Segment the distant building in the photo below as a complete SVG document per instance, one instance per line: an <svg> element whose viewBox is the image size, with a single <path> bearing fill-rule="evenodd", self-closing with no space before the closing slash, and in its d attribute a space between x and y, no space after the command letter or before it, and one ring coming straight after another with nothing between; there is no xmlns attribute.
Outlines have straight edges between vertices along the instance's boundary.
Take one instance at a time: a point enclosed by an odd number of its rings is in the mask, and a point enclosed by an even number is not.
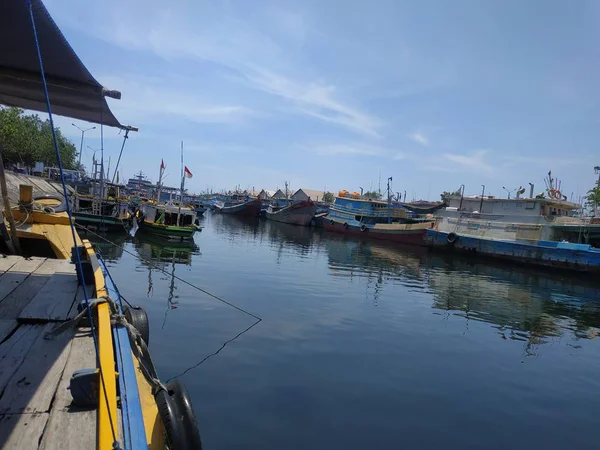
<svg viewBox="0 0 600 450"><path fill-rule="evenodd" d="M270 197L273 199L286 199L286 194L280 189L279 189Z"/></svg>
<svg viewBox="0 0 600 450"><path fill-rule="evenodd" d="M311 200L317 202L322 202L325 192L316 190L301 188L296 191L291 197L294 200Z"/></svg>

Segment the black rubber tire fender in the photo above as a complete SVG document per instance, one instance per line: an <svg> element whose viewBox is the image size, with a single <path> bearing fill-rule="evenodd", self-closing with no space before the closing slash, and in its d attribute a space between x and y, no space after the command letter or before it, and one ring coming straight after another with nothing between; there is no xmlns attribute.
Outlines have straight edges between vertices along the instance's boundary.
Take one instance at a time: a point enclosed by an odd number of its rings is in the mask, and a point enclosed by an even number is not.
<svg viewBox="0 0 600 450"><path fill-rule="evenodd" d="M178 406L169 392L161 389L155 394L155 399L160 417L165 431L168 448L172 450L193 450L195 447L188 445L186 433L183 427Z"/></svg>
<svg viewBox="0 0 600 450"><path fill-rule="evenodd" d="M175 380L167 384L167 388L178 409L178 418L185 433L188 447L194 449L201 450L202 446L201 437L198 423L195 415L190 397L185 385L178 380Z"/></svg>
<svg viewBox="0 0 600 450"><path fill-rule="evenodd" d="M367 226L364 224L362 224L360 228L361 231L364 232L368 230Z"/></svg>
<svg viewBox="0 0 600 450"><path fill-rule="evenodd" d="M38 195L33 197L33 201L49 199L50 200L55 200L60 202L61 203L57 206L51 208L56 212L63 212L67 210L67 205L65 199L61 196L57 195L45 194L43 195Z"/></svg>
<svg viewBox="0 0 600 450"><path fill-rule="evenodd" d="M335 225L335 224L334 220L330 220L330 225L333 225L331 226Z"/></svg>
<svg viewBox="0 0 600 450"><path fill-rule="evenodd" d="M450 232L447 236L447 242L451 244L455 243L458 237L456 233L452 232Z"/></svg>
<svg viewBox="0 0 600 450"><path fill-rule="evenodd" d="M349 226L348 223L344 223L343 225L344 229L348 229Z"/></svg>
<svg viewBox="0 0 600 450"><path fill-rule="evenodd" d="M138 306L124 306L124 315L129 323L135 327L140 334L146 345L149 345L149 322L148 317L146 311L142 307Z"/></svg>

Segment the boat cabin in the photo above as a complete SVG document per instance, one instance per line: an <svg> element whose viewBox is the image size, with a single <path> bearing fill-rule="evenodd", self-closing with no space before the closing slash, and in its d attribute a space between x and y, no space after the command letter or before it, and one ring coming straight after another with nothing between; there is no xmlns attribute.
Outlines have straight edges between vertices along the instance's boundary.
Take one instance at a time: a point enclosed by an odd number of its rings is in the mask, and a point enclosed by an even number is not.
<svg viewBox="0 0 600 450"><path fill-rule="evenodd" d="M526 198L504 199L496 198L492 196L483 196L483 202L481 196L464 197L458 196L450 196L447 200L448 210L454 210L463 212L499 215L540 216L572 216L575 211L579 209L579 205L567 201L544 198Z"/></svg>
<svg viewBox="0 0 600 450"><path fill-rule="evenodd" d="M179 226L181 227L194 226L196 214L192 209L185 207L181 207L174 205L158 205L147 203L141 208L147 222L170 226ZM179 224L178 221L178 216L180 215Z"/></svg>

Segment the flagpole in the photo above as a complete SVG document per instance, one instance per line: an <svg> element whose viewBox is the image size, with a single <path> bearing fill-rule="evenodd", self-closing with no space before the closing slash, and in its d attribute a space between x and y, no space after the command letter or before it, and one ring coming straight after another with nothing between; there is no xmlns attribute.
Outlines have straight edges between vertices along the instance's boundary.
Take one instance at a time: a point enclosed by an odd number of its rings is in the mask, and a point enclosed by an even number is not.
<svg viewBox="0 0 600 450"><path fill-rule="evenodd" d="M177 226L180 226L181 208L183 200L184 183L185 179L184 172L183 148L183 141L181 141L181 183L180 198L178 214L177 219Z"/></svg>

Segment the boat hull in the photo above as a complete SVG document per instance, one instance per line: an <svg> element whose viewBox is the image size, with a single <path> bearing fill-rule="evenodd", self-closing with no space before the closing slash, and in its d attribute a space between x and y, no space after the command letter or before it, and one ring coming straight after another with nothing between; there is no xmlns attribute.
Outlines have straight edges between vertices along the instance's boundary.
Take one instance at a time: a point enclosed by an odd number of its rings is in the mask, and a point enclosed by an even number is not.
<svg viewBox="0 0 600 450"><path fill-rule="evenodd" d="M459 252L484 255L490 257L509 260L527 264L558 268L583 272L591 272L600 273L600 249L596 249L588 245L546 241L511 241L487 239L434 230L428 230L426 236L426 243L430 248L453 252Z"/></svg>
<svg viewBox="0 0 600 450"><path fill-rule="evenodd" d="M105 216L83 213L74 213L72 214L75 219L75 223L87 229L93 230L116 231L126 231L129 224L130 226L130 219L126 218L119 218L111 216Z"/></svg>
<svg viewBox="0 0 600 450"><path fill-rule="evenodd" d="M314 203L307 201L300 201L300 202L292 204L277 211L273 212L266 211L265 214L266 218L277 222L295 225L305 226L309 226L315 214L316 210Z"/></svg>
<svg viewBox="0 0 600 450"><path fill-rule="evenodd" d="M425 246L425 235L427 228L431 227L431 223L405 224L397 224L405 226L394 227L395 224L380 228L376 226L366 227L362 228L354 224L350 224L325 217L319 221L325 230L340 233L368 238L392 241L412 245Z"/></svg>
<svg viewBox="0 0 600 450"><path fill-rule="evenodd" d="M229 214L233 215L251 217L255 217L259 216L261 207L261 201L262 200L259 199L235 205L229 206L217 207L219 212L223 214Z"/></svg>
<svg viewBox="0 0 600 450"><path fill-rule="evenodd" d="M151 234L163 238L177 240L186 240L193 239L193 236L196 231L200 231L201 229L197 227L186 227L168 226L147 222L143 220L139 222L139 230L142 232Z"/></svg>

